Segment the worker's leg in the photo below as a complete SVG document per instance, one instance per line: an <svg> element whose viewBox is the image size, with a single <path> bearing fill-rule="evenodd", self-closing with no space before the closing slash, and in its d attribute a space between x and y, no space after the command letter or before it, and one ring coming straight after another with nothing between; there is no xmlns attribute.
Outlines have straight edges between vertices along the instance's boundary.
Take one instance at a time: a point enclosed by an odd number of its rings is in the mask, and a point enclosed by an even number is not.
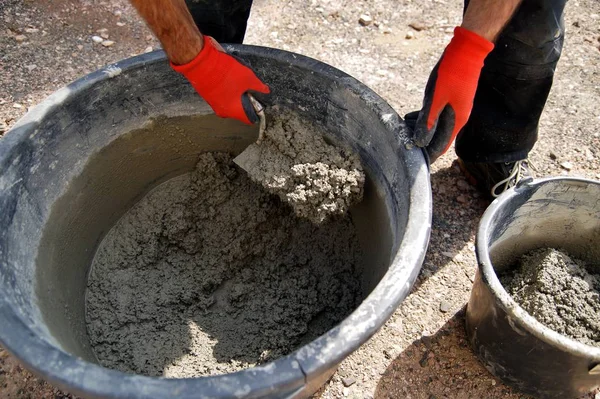
<svg viewBox="0 0 600 399"><path fill-rule="evenodd" d="M494 49L486 59L479 82L470 119L458 136L456 142L456 150L458 157L467 162L485 162L489 163L510 162L525 159L537 140L538 123L552 84L555 67L560 57L564 35L563 12L566 0L524 0L514 16L497 41Z"/></svg>
<svg viewBox="0 0 600 399"><path fill-rule="evenodd" d="M196 24L203 34L214 37L218 42L225 43L242 43L244 38L247 22L252 4L252 0L186 0L186 3L193 17Z"/></svg>

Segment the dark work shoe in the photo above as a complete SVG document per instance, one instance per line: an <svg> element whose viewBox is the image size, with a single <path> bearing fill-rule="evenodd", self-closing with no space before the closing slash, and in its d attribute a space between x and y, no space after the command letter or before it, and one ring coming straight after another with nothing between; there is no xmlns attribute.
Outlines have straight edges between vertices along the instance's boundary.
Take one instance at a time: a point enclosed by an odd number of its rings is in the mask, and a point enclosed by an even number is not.
<svg viewBox="0 0 600 399"><path fill-rule="evenodd" d="M489 197L493 199L517 184L519 181L531 176L530 166L528 160L521 160L514 162L490 163L468 162L458 159L459 166L470 182L481 190Z"/></svg>

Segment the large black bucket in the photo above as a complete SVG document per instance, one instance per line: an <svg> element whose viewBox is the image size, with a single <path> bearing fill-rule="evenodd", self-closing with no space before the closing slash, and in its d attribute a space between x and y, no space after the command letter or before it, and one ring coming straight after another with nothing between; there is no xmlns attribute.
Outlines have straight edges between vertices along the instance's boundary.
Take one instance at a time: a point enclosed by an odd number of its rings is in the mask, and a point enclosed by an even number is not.
<svg viewBox="0 0 600 399"><path fill-rule="evenodd" d="M372 181L363 204L364 216L355 220L362 234L363 249L369 261L362 286L369 295L346 319L325 334L291 354L268 364L231 374L199 378L169 379L127 374L99 366L90 348L85 325L84 295L88 270L97 245L115 222L143 195L166 179L192 170L200 152L220 150L237 154L256 138L256 131L234 121L208 117L209 125L188 127L182 122L188 115L209 115L213 113L184 79L171 70L162 51L128 59L91 74L57 92L22 118L0 143L0 342L35 373L64 389L87 398L208 398L307 397L330 377L340 362L374 334L384 323L409 292L419 272L427 246L431 222L431 199L428 166L420 149L406 149L406 126L386 102L353 78L313 59L278 50L247 46L230 46L226 49L247 62L272 89L272 96L259 99L268 105L281 104L323 126L332 139L346 143L358 153ZM179 135L138 135L144 125L166 120L179 128Z"/></svg>

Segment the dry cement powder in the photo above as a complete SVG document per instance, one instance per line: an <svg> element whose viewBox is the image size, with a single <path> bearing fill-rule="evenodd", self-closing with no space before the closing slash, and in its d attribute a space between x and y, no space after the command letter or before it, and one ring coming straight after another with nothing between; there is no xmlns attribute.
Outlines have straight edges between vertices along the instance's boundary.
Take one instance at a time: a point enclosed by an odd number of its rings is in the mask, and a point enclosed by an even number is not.
<svg viewBox="0 0 600 399"><path fill-rule="evenodd" d="M317 224L322 222L332 215L344 214L352 205L362 200L365 177L358 155L338 145L331 145L326 142L322 133L315 125L291 112L274 106L268 110L269 117L263 140L258 144L252 144L246 151L253 154L254 161L246 166L247 172L252 180L262 185L270 192L277 195L285 202L289 204L298 216L307 218Z"/></svg>
<svg viewBox="0 0 600 399"><path fill-rule="evenodd" d="M589 273L584 262L571 257L565 253L555 249L546 248L533 251L522 256L517 264L517 272L512 275L508 275L501 278L502 283L508 292L512 295L516 302L539 321L553 330L586 344L600 346L600 276Z"/></svg>
<svg viewBox="0 0 600 399"><path fill-rule="evenodd" d="M233 164L230 156L220 153L202 154L194 172L168 181L152 191L123 216L99 246L90 273L86 298L86 318L90 340L100 363L107 367L151 376L188 377L232 372L285 355L328 330L353 310L360 300L359 267L360 251L351 218L347 215L318 226L305 219L297 218L288 207L254 183Z"/></svg>

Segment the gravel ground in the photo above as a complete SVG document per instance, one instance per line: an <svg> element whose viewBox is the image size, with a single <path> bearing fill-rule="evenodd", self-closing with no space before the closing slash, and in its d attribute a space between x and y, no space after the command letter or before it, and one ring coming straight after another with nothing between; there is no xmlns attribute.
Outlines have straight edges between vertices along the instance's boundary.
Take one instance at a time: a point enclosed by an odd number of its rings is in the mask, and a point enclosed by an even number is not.
<svg viewBox="0 0 600 399"><path fill-rule="evenodd" d="M454 163L454 153L448 153L432 166L432 184L434 200L432 237L423 269L414 290L379 333L345 361L332 379L316 396L320 398L524 398L488 374L468 349L463 331L464 311L475 271L474 238L477 223L487 204L465 180ZM256 0L245 42L294 51L322 60L356 77L382 96L402 115L419 107L423 89L429 73L451 36L452 27L460 22L462 2L442 0L419 2L408 0L374 0L368 1L316 0L306 1ZM157 43L125 0L55 0L51 2L27 0L0 0L0 135L9 128L32 106L63 85L106 64L155 48ZM531 156L537 176L569 175L600 179L600 111L597 104L600 97L600 2L596 0L570 0L566 12L567 39L550 98L541 121L540 139ZM0 348L0 398L55 398L70 397L27 372L8 354ZM373 21L367 27L359 24L359 15L368 13ZM93 43L93 35L108 35L109 43Z"/></svg>

